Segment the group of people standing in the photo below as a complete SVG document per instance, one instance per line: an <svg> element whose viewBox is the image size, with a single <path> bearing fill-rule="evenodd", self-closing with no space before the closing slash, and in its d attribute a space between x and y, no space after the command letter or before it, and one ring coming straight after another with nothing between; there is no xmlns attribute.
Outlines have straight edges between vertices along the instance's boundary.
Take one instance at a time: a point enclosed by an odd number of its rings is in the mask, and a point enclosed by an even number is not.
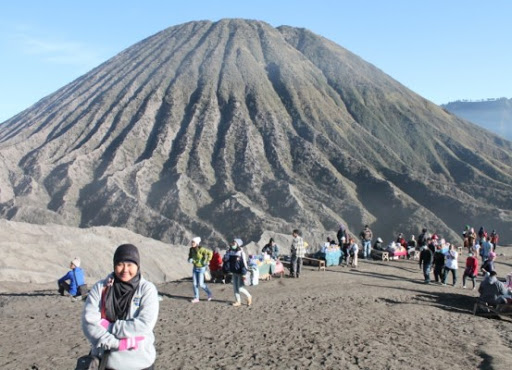
<svg viewBox="0 0 512 370"><path fill-rule="evenodd" d="M463 274L461 287L466 290L466 281L469 277L472 283L472 289L476 290L476 279L480 271L484 278L479 287L480 299L491 305L506 303L510 300L510 293L503 283L498 280L494 264L496 257L496 250L499 237L495 230L488 236L483 227L481 227L478 233L475 233L473 228L467 226L462 234L465 246L468 253L466 260ZM445 285L448 275L452 274L452 285L456 286L457 282L458 260L459 254L456 246L452 244L448 243L434 235L425 237L426 242L422 242L419 260L419 264L423 271L425 283L430 283L430 272L432 265L435 281ZM479 271L479 265L478 256L481 257L482 264ZM426 234L427 230L423 228L423 233Z"/></svg>
<svg viewBox="0 0 512 370"><path fill-rule="evenodd" d="M233 239L229 244L229 248L222 259L220 252L217 248L214 253L211 250L200 245L201 241L201 237L194 237L191 242L188 261L193 265L193 287L194 297L190 303L196 303L200 302L199 289L203 289L207 295L207 301L211 301L213 296L211 291L205 282L205 273L207 268L212 262L215 267L214 273L218 273L222 267L223 279L226 274L230 274L232 278L235 300L232 305L236 307L242 305L241 294L245 295L248 307L252 304L252 296L244 286L243 278L247 272L248 268L246 255L242 249L243 241L238 238Z"/></svg>
<svg viewBox="0 0 512 370"><path fill-rule="evenodd" d="M153 369L156 356L153 331L159 312L159 299L156 287L141 276L140 259L138 248L131 244L122 244L116 250L113 257L113 272L103 279L97 282L88 293L82 316L82 330L91 344L91 355L102 355L107 368L138 369ZM242 249L243 243L241 239L235 238L229 243L229 248L222 258L218 249L214 251L201 246L201 238L195 236L190 243L188 260L192 265L193 294L192 303L199 303L200 288L206 293L208 302L214 297L205 282L204 276L207 268L213 263L222 267L224 273L232 275L234 298L233 306L241 306L243 294L249 307L252 303L252 296L244 286L243 278L248 269L247 259ZM481 270L486 277L479 287L481 298L492 304L506 303L509 294L505 286L497 279L494 263L497 240L493 243L485 237L480 238L480 243L472 243L472 229L468 228L466 233L469 252L463 276L462 288L466 288L466 278L471 279L475 290L479 264L476 256L480 254L483 263ZM456 247L435 235L430 236L425 227L416 240L417 248L421 249L419 263L424 272L425 283L430 283L430 275L432 267L435 281L445 285L448 275L452 274L452 285L456 286L458 265L458 252ZM84 275L79 258L74 258L70 263L71 270L58 281L59 293L74 296L85 294L81 289L85 286ZM299 230L295 229L292 233L290 268L290 276L297 278L301 277L303 259L305 255L304 241ZM344 251L347 261L351 259L352 266L357 266L357 255L359 250L354 238L348 236L344 228L341 224L337 236L339 245ZM363 258L370 258L372 237L372 233L367 224L360 235L363 245ZM272 238L261 252L277 258L280 250ZM488 250L487 240L492 243L492 247Z"/></svg>

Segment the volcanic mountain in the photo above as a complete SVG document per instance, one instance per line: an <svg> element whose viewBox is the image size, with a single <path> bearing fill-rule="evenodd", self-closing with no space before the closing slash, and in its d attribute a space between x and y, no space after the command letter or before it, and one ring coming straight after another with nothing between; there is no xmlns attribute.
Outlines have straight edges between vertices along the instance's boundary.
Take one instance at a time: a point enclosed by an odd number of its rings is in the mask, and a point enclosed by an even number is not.
<svg viewBox="0 0 512 370"><path fill-rule="evenodd" d="M261 21L227 19L216 22L202 21L173 26L139 42L0 125L0 214L3 218L34 223L53 223L84 227L100 225L122 226L141 234L168 242L184 243L193 235L199 235L211 243L236 235L247 241L258 241L264 231L288 234L294 228L301 228L311 243L333 235L342 221L356 236L366 223L383 239L394 238L398 231L417 233L424 226L456 242L464 224L496 228L503 238L511 238L512 144L451 114L404 87L385 73L338 45L307 30L285 26L275 28Z"/></svg>

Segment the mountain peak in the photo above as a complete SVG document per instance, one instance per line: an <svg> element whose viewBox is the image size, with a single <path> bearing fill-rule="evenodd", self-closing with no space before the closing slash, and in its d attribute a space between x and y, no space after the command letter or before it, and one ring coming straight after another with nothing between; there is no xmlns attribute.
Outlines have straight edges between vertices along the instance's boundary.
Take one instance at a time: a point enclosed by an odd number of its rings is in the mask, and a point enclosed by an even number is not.
<svg viewBox="0 0 512 370"><path fill-rule="evenodd" d="M256 242L264 232L286 233L299 226L312 241L322 240L343 221L355 236L363 224L371 224L375 234L390 240L398 231L416 233L425 225L456 241L462 224L485 222L505 234L510 230L511 144L490 135L474 137L480 129L450 114L411 91L369 63L336 44L309 31L288 26L276 28L257 20L223 19L217 22L201 21L174 26L142 40L0 126L1 213L4 218L40 223L52 222L80 226L106 225L126 227L141 234L176 243L185 242L194 234L214 242L237 235Z"/></svg>

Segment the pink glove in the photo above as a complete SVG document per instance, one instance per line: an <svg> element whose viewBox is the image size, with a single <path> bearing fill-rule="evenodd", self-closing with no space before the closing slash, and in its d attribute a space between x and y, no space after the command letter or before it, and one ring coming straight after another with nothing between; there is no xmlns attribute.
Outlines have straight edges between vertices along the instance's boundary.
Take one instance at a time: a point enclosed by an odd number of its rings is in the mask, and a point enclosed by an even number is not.
<svg viewBox="0 0 512 370"><path fill-rule="evenodd" d="M119 351L132 350L130 349L137 350L138 348L139 342L140 342L146 338L143 336L139 336L135 337L123 338L119 340L119 345L118 349Z"/></svg>
<svg viewBox="0 0 512 370"><path fill-rule="evenodd" d="M109 330L109 327L111 323L107 320L105 319L101 319L100 324L103 327L107 330Z"/></svg>

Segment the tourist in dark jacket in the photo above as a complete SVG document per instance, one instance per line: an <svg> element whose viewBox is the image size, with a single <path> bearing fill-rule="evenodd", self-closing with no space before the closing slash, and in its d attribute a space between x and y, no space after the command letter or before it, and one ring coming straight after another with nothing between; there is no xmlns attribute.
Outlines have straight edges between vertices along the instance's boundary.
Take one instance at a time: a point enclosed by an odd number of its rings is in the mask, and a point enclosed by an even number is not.
<svg viewBox="0 0 512 370"><path fill-rule="evenodd" d="M481 268L481 269L485 276L486 275L490 274L491 271L495 271L495 265L494 267L495 262L495 258L496 256L495 252L490 252L488 258L483 264Z"/></svg>
<svg viewBox="0 0 512 370"><path fill-rule="evenodd" d="M435 252L433 257L434 273L435 282L442 282L444 276L443 272L444 270L445 256L443 252L442 253L441 245L438 245Z"/></svg>
<svg viewBox="0 0 512 370"><path fill-rule="evenodd" d="M345 228L343 224L341 223L340 222L339 227L337 234L338 245L342 248L344 243L347 239L347 236ZM343 237L343 241L342 239Z"/></svg>
<svg viewBox="0 0 512 370"><path fill-rule="evenodd" d="M235 299L235 301L232 305L236 307L241 306L241 293L246 296L248 306L252 305L252 295L245 289L243 280L244 276L247 272L247 262L245 254L241 248L243 244L242 239L234 239L230 244L229 250L225 253L223 264L224 272L233 274L233 284Z"/></svg>
<svg viewBox="0 0 512 370"><path fill-rule="evenodd" d="M430 283L430 272L433 261L433 255L430 249L428 248L423 248L420 254L419 261L419 265L421 269L423 266L423 271L425 282L426 284Z"/></svg>

